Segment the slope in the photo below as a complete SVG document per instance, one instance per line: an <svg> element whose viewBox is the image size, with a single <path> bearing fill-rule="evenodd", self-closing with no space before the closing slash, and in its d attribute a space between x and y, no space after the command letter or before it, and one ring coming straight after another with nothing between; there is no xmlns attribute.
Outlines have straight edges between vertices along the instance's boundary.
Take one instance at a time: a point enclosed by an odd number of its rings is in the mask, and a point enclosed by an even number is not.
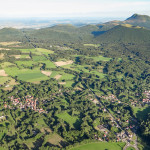
<svg viewBox="0 0 150 150"><path fill-rule="evenodd" d="M23 33L22 34L21 30L16 29L12 28L4 28L0 30L0 40L1 42L12 41L23 41L21 40L25 39Z"/></svg>
<svg viewBox="0 0 150 150"><path fill-rule="evenodd" d="M119 43L117 42L124 43L144 43L142 42L146 43L150 42L150 30L144 29L145 28L136 27L129 25L119 25L109 30L103 34L99 36L98 35L95 39L101 42L109 43L114 42Z"/></svg>
<svg viewBox="0 0 150 150"><path fill-rule="evenodd" d="M150 29L150 16L145 15L133 14L133 15L125 20L125 23L127 23L137 26L145 27Z"/></svg>

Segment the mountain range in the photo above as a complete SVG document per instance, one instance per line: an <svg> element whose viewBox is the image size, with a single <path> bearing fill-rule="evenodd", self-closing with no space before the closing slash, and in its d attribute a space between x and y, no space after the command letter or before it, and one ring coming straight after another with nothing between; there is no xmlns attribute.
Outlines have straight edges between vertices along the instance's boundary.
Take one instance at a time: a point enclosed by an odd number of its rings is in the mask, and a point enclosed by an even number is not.
<svg viewBox="0 0 150 150"><path fill-rule="evenodd" d="M102 43L113 44L111 43L130 45L128 44L136 45L131 47L132 51L140 52L141 50L138 48L142 46L142 51L147 54L150 55L148 49L149 49L150 37L150 16L135 14L123 21L112 21L101 24L98 24L94 25L90 24L85 26L79 27L74 26L70 24L62 24L51 27L39 29L20 29L8 28L4 28L0 30L0 42L9 41L20 41L22 42L27 41L26 40L36 44L43 43L50 45L50 43L64 44L65 43L94 43L98 44Z"/></svg>

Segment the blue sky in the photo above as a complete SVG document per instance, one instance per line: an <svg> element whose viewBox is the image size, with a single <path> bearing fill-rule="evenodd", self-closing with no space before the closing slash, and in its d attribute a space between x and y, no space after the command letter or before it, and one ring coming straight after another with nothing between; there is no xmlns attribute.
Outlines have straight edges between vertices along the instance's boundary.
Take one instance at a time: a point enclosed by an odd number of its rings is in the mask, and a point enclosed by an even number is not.
<svg viewBox="0 0 150 150"><path fill-rule="evenodd" d="M49 17L47 18L56 17L103 17L101 18L108 17L114 17L112 18L118 17L123 18L128 17L135 13L150 15L150 0L3 0L1 1L0 10L0 17L7 17L11 18L22 17Z"/></svg>

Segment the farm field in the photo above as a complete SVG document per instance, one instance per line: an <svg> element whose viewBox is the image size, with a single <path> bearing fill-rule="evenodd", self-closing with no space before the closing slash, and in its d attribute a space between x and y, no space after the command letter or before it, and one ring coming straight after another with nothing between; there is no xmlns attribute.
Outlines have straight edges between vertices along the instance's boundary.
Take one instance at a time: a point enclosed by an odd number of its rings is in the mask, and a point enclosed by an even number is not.
<svg viewBox="0 0 150 150"><path fill-rule="evenodd" d="M53 51L41 48L36 48L34 49L17 49L19 50L23 53L28 53L32 52L34 54L39 55L46 54L44 55L52 54L55 52Z"/></svg>
<svg viewBox="0 0 150 150"><path fill-rule="evenodd" d="M118 142L118 143L101 142L99 143L91 143L79 146L76 147L71 149L72 150L107 150L105 149L110 150L122 150L125 144L125 143Z"/></svg>
<svg viewBox="0 0 150 150"><path fill-rule="evenodd" d="M71 74L66 73L62 71L52 71L51 76L50 74L50 78L54 78L60 82L61 84L63 82L65 84L62 84L66 87L71 87L74 82L74 80L75 76Z"/></svg>
<svg viewBox="0 0 150 150"><path fill-rule="evenodd" d="M48 77L46 75L42 74L40 70L38 69L40 68L36 68L32 70L33 69L19 69L16 67L12 67L8 68L5 68L6 73L11 76L15 77L16 75L18 78L18 79L29 82L39 81L48 79Z"/></svg>
<svg viewBox="0 0 150 150"><path fill-rule="evenodd" d="M13 62L15 63L8 62L4 62L1 64L1 68L4 69L5 73L9 76L16 77L20 80L34 83L38 83L43 80L48 80L46 79L52 78L56 79L61 84L65 87L72 87L75 82L74 80L75 76L71 74L65 73L61 68L74 70L74 71L92 74L94 74L100 77L100 78L104 78L106 76L102 73L102 69L94 69L90 70L91 66L87 65L78 65L74 63L74 60L67 60L64 58L59 59L55 62L54 63L48 59L48 55L52 54L55 52L53 51L41 48L29 49L31 48L28 49L18 49L23 53L19 55L10 55L15 57L17 59ZM108 61L111 59L101 56L97 56L99 57L86 57L92 59L95 61ZM4 84L7 80L6 78L0 83ZM59 68L61 69L57 70L57 66L61 67ZM30 53L34 54L31 58ZM76 57L81 56L83 55L76 55ZM42 71L40 70L44 71L46 72L40 72Z"/></svg>
<svg viewBox="0 0 150 150"><path fill-rule="evenodd" d="M110 61L111 59L112 58L104 57L100 55L101 56L89 57L86 58L90 58L97 62L98 61Z"/></svg>
<svg viewBox="0 0 150 150"><path fill-rule="evenodd" d="M46 68L56 68L55 64L49 60L43 60L45 61L40 61L40 63L42 63L46 65Z"/></svg>

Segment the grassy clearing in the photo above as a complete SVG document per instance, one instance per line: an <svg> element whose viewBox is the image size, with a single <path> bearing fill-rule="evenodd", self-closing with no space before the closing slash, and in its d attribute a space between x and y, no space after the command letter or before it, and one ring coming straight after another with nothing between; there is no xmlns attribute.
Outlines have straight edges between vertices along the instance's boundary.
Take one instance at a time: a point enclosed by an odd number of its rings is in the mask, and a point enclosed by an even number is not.
<svg viewBox="0 0 150 150"><path fill-rule="evenodd" d="M16 65L14 64L9 62L5 62L1 64L1 66L3 69L7 67L14 66Z"/></svg>
<svg viewBox="0 0 150 150"><path fill-rule="evenodd" d="M20 59L21 58L30 58L30 56L28 55L21 55Z"/></svg>
<svg viewBox="0 0 150 150"><path fill-rule="evenodd" d="M75 123L77 122L78 118L77 116L72 116L70 115L66 112L60 114L58 114L57 117L62 119L68 123L69 124L71 124L69 125L73 127L74 126L75 128Z"/></svg>
<svg viewBox="0 0 150 150"><path fill-rule="evenodd" d="M54 52L54 51L46 49L40 48L36 48L37 51L42 53L43 54L48 55L49 54L53 54Z"/></svg>
<svg viewBox="0 0 150 150"><path fill-rule="evenodd" d="M23 53L28 53L32 52L33 54L40 55L45 54L46 55L54 53L54 51L49 50L41 48L36 48L34 49L18 49Z"/></svg>
<svg viewBox="0 0 150 150"><path fill-rule="evenodd" d="M40 62L46 64L46 68L56 68L55 64L49 60L44 61Z"/></svg>
<svg viewBox="0 0 150 150"><path fill-rule="evenodd" d="M88 57L86 58L90 58L94 60L95 61L109 61L113 58L104 57L100 55L101 56L92 57Z"/></svg>
<svg viewBox="0 0 150 150"><path fill-rule="evenodd" d="M16 75L18 78L18 79L29 82L41 81L42 80L47 80L48 78L46 75L42 74L40 70L38 69L40 68L36 68L32 70L33 69L19 69L16 67L12 67L10 68L5 68L6 73L11 76L15 77Z"/></svg>
<svg viewBox="0 0 150 150"><path fill-rule="evenodd" d="M133 107L134 113L135 116L139 119L145 120L147 117L148 113L150 113L150 106L146 106L141 108L139 107Z"/></svg>
<svg viewBox="0 0 150 150"><path fill-rule="evenodd" d="M47 80L48 78L48 77L37 71L34 72L34 71L31 73L18 74L18 79L25 81L32 82L36 81Z"/></svg>
<svg viewBox="0 0 150 150"><path fill-rule="evenodd" d="M60 143L62 143L60 142L65 140L60 136L58 134L54 133L55 134L47 135L45 138L45 144L47 142L52 144L55 145L59 145L57 146L61 147Z"/></svg>
<svg viewBox="0 0 150 150"><path fill-rule="evenodd" d="M99 44L84 44L84 46L89 47L99 47L101 45Z"/></svg>
<svg viewBox="0 0 150 150"><path fill-rule="evenodd" d="M47 60L46 57L42 56L34 56L32 57L33 61L38 62L39 61L43 61Z"/></svg>
<svg viewBox="0 0 150 150"><path fill-rule="evenodd" d="M15 63L21 68L25 68L22 66L31 67L34 65L38 65L38 62L35 62L31 60L32 61L15 61Z"/></svg>
<svg viewBox="0 0 150 150"><path fill-rule="evenodd" d="M12 79L10 78L12 77L0 77L0 84L2 85L6 82Z"/></svg>
<svg viewBox="0 0 150 150"><path fill-rule="evenodd" d="M99 70L91 70L91 72L88 68L87 69L88 65L81 65L71 64L73 65L69 65L62 67L65 68L66 68L74 70L80 72L88 73L97 75L101 78L104 78L105 76L102 72L102 70L97 71Z"/></svg>
<svg viewBox="0 0 150 150"><path fill-rule="evenodd" d="M64 80L68 81L69 80L73 80L75 76L71 74L66 73L62 71L53 71L50 77L53 78L54 78L58 75L60 75L62 76L58 79L60 80Z"/></svg>
<svg viewBox="0 0 150 150"><path fill-rule="evenodd" d="M61 80L73 80L75 76L71 74L65 73L63 73L60 79Z"/></svg>
<svg viewBox="0 0 150 150"><path fill-rule="evenodd" d="M107 150L105 149L110 150L122 150L125 144L125 143L120 142L114 143L105 142L102 142L98 143L91 143L79 146L71 149L72 150Z"/></svg>
<svg viewBox="0 0 150 150"><path fill-rule="evenodd" d="M72 86L74 82L75 81L66 81L66 84L63 85L66 87L72 87Z"/></svg>

